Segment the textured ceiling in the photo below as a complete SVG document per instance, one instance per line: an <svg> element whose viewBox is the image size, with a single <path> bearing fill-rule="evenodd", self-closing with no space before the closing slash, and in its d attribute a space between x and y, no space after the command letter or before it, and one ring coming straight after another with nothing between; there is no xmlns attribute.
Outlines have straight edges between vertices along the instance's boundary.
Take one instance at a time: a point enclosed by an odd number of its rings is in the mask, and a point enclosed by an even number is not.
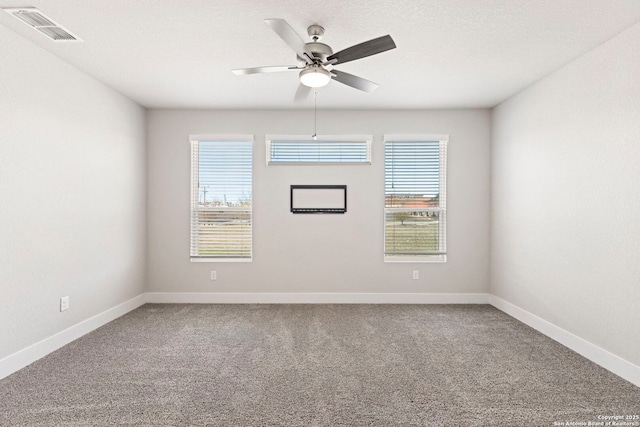
<svg viewBox="0 0 640 427"><path fill-rule="evenodd" d="M640 21L640 1L636 0L325 0L59 0L0 1L0 7L34 6L81 38L84 43L53 43L6 13L0 13L0 23L148 108L307 108L313 106L313 98L297 104L292 101L298 84L297 72L241 76L232 75L230 69L269 65L296 65L295 53L262 21L266 18L284 18L307 42L306 29L311 24L323 25L326 32L322 40L336 51L389 33L396 42L396 49L342 65L338 69L373 81L381 85L375 92L365 93L335 82L317 91L318 108L398 109L491 107Z"/></svg>

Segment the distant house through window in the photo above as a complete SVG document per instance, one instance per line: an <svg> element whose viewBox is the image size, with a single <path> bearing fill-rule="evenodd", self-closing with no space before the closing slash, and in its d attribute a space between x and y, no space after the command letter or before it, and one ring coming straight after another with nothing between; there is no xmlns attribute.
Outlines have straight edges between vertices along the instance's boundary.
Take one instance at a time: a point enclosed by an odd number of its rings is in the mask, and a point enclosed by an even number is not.
<svg viewBox="0 0 640 427"><path fill-rule="evenodd" d="M190 256L192 261L218 261L251 260L252 256L252 176L253 136L219 137L191 136L191 215Z"/></svg>
<svg viewBox="0 0 640 427"><path fill-rule="evenodd" d="M446 153L448 136L385 136L385 172L384 245L385 261L446 261Z"/></svg>

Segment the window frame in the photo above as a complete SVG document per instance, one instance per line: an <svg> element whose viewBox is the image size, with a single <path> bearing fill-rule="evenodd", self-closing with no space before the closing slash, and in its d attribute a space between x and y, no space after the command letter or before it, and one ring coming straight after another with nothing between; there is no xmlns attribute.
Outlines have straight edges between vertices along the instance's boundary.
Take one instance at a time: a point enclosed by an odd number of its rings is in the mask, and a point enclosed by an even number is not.
<svg viewBox="0 0 640 427"><path fill-rule="evenodd" d="M372 161L372 145L373 135L318 135L315 140L311 135L265 135L266 149L266 162L268 166L307 166L330 165L371 165ZM312 147L316 144L324 142L359 142L364 144L366 148L366 160L362 161L276 161L272 160L272 145L279 141L284 141L299 142L303 145L308 145Z"/></svg>
<svg viewBox="0 0 640 427"><path fill-rule="evenodd" d="M383 184L384 198L383 221L383 246L384 262L400 263L404 262L425 263L442 263L447 262L447 211L446 204L447 182L447 152L449 140L449 135L439 134L385 134L383 143L384 161ZM386 178L387 157L386 150L387 144L392 142L405 143L437 142L439 144L438 185L439 196L438 201L438 207L421 208L409 207L387 207L386 200L387 195ZM439 247L437 253L433 254L411 255L404 255L400 254L392 255L387 252L387 215L395 212L437 212L439 216L438 225L438 239Z"/></svg>
<svg viewBox="0 0 640 427"><path fill-rule="evenodd" d="M252 262L253 258L253 199L254 150L255 146L254 135L244 134L223 135L217 134L198 134L189 136L191 169L190 186L190 216L189 239L189 250L190 262ZM249 239L249 257L219 256L208 256L194 255L193 251L194 243L194 222L199 202L200 188L199 148L201 142L238 143L247 143L250 145L251 161L250 171L251 207L233 207L229 211L248 212L250 228ZM193 148L198 147L197 153Z"/></svg>

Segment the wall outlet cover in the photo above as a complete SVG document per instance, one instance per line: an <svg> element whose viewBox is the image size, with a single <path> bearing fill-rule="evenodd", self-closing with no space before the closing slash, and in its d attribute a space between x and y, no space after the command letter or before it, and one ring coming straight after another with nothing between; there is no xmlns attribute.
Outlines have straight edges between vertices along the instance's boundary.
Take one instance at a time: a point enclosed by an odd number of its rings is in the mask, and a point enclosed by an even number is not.
<svg viewBox="0 0 640 427"><path fill-rule="evenodd" d="M60 298L60 313L69 309L69 296L65 296Z"/></svg>

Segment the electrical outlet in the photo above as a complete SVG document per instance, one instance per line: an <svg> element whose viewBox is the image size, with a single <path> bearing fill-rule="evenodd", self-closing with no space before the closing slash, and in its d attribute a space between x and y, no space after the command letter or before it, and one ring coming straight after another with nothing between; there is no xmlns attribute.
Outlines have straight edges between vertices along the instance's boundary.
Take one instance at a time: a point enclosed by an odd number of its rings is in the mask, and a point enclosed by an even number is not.
<svg viewBox="0 0 640 427"><path fill-rule="evenodd" d="M60 298L60 313L69 309L69 296L65 296Z"/></svg>
<svg viewBox="0 0 640 427"><path fill-rule="evenodd" d="M210 280L217 280L217 272L215 271L211 271L210 274Z"/></svg>
<svg viewBox="0 0 640 427"><path fill-rule="evenodd" d="M419 270L413 270L413 279L415 280L419 279Z"/></svg>

